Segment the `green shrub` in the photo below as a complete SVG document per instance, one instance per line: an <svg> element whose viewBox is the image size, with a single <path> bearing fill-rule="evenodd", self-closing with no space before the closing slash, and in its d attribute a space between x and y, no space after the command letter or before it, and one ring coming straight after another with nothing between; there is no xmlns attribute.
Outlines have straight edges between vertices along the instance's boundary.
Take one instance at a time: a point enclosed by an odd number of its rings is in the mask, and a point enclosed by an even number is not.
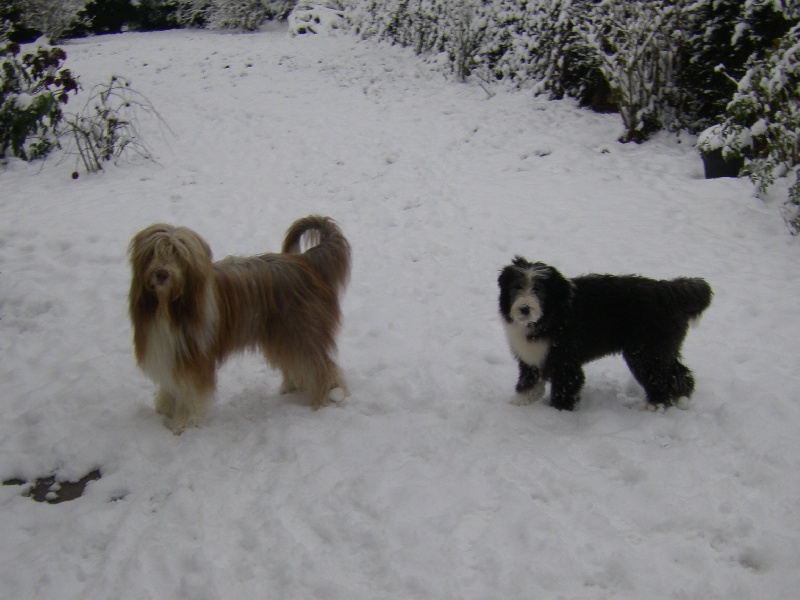
<svg viewBox="0 0 800 600"><path fill-rule="evenodd" d="M63 116L61 105L67 103L69 93L78 91L78 82L67 68L60 68L67 56L61 48L40 45L33 52L20 55L20 46L14 43L7 43L0 51L0 160L10 155L29 160L42 157L58 146L57 128Z"/></svg>

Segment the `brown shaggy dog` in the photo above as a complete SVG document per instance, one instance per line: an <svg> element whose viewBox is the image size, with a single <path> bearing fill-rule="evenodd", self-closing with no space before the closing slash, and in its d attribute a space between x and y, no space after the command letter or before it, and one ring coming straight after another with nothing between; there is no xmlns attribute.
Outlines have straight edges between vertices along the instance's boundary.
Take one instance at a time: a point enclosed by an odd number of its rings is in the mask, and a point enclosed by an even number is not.
<svg viewBox="0 0 800 600"><path fill-rule="evenodd" d="M300 389L308 393L315 409L330 403L330 392L338 387L348 394L344 379L334 359L337 332L341 319L339 295L350 277L350 246L335 222L327 217L311 216L296 221L287 231L281 254L271 253L250 257L229 257L214 263L208 244L191 229L155 223L134 236L129 247L132 276L129 303L137 362L146 375L160 386L155 402L155 410L166 417L165 424L177 433L188 427L200 425L216 389L216 368L233 352L250 349L261 351L269 364L283 372L282 393ZM317 244L301 253L304 234L306 243Z"/></svg>

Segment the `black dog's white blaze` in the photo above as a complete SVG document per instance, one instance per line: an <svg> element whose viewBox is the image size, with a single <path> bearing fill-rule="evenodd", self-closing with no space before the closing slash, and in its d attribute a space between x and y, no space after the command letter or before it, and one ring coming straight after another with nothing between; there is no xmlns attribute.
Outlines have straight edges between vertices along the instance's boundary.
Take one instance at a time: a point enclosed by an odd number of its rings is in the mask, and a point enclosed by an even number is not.
<svg viewBox="0 0 800 600"><path fill-rule="evenodd" d="M533 265L526 268L519 268L519 274L512 286L511 293L511 303L506 324L506 333L513 352L516 356L532 366L541 366L546 356L549 345L546 341L532 339L531 333L543 314L543 304L540 295L543 289L543 280L547 278L547 272Z"/></svg>
<svg viewBox="0 0 800 600"><path fill-rule="evenodd" d="M543 309L539 294L542 289L542 280L546 278L546 273L537 267L533 266L525 269L520 269L520 275L514 283L512 291L512 300L509 315L515 324L525 327L538 321L542 315Z"/></svg>
<svg viewBox="0 0 800 600"><path fill-rule="evenodd" d="M545 382L540 375L540 370L544 364L550 347L549 340L535 337L536 325L543 315L543 304L544 282L549 276L548 269L541 264L516 264L505 271L505 297L501 303L506 305L503 313L506 336L513 355L520 361L520 381L517 386L517 396L512 402L519 405L528 404L538 400L544 395Z"/></svg>

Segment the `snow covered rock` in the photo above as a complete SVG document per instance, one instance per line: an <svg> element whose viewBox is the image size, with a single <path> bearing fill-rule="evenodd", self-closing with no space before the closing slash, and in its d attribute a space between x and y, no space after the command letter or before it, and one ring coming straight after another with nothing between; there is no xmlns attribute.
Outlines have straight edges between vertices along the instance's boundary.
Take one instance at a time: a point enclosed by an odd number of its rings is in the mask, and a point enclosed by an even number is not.
<svg viewBox="0 0 800 600"><path fill-rule="evenodd" d="M288 17L289 31L292 36L306 34L328 34L341 28L343 19L343 11L333 7L301 1L297 4Z"/></svg>

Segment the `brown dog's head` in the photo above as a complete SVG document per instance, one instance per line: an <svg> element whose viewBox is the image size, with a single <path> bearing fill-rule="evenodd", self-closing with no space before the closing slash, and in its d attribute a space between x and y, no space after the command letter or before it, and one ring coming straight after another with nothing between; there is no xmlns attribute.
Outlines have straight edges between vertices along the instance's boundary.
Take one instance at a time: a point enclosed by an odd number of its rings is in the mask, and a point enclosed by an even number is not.
<svg viewBox="0 0 800 600"><path fill-rule="evenodd" d="M195 232L187 228L155 223L140 232L131 240L129 248L130 261L132 269L132 279L129 299L132 319L138 314L152 314L159 309L172 313L180 311L185 317L195 313L194 306L203 297L212 269L212 255L208 244Z"/></svg>

